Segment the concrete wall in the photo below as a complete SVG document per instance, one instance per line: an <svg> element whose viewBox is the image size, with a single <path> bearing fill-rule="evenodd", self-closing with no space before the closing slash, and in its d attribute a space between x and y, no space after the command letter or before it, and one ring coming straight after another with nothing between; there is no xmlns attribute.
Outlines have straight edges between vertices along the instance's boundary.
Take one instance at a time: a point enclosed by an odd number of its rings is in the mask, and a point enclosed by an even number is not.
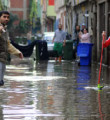
<svg viewBox="0 0 110 120"><path fill-rule="evenodd" d="M79 24L81 27L81 23L86 23L86 25L92 37L92 43L94 43L93 52L93 61L101 62L100 61L101 52L102 46L102 31L104 30L106 31L108 36L109 36L108 32L109 26L108 28L109 22L108 22L110 18L110 16L108 19L108 17L110 13L109 11L108 13L109 6L110 5L109 1L107 0L98 0L94 1L96 0L91 1L93 0L86 1L86 0L82 2L80 0L79 3L74 3L73 1L73 6L74 10L73 8L74 13L73 18L73 27L75 27L75 24ZM103 63L110 66L110 56L109 58L110 54L110 49L109 47L105 49L104 48L103 59ZM109 5L108 4L109 3Z"/></svg>
<svg viewBox="0 0 110 120"><path fill-rule="evenodd" d="M92 57L94 61L97 61L97 53L96 55L97 51L97 18L96 20L97 15L96 14L97 10L96 6L94 2L86 1L87 0L83 1L79 1L79 5L78 3L74 4L74 1L72 5L73 5L73 10L72 15L73 13L73 17L72 28L73 26L72 30L73 40L74 38L75 25L80 25L81 30L82 28L82 24L85 23L86 27L87 29L88 27L88 32L89 32L91 36L91 40L94 45L93 50L93 54L92 56L94 57Z"/></svg>
<svg viewBox="0 0 110 120"><path fill-rule="evenodd" d="M63 30L66 30L66 21L65 23L66 19L66 13L65 0L55 0L55 4L56 18L56 23L61 23L63 26ZM57 22L58 21L60 22Z"/></svg>
<svg viewBox="0 0 110 120"><path fill-rule="evenodd" d="M104 31L108 32L108 4L107 0L98 0L97 3L97 43L98 41L97 47L97 51L98 57L97 55L98 61L100 60L100 56L102 44L102 31ZM108 59L108 53L107 55L108 51L109 50L105 49L104 50L103 57L104 55L103 59L103 63L106 64L110 65L110 63L108 62L110 59Z"/></svg>

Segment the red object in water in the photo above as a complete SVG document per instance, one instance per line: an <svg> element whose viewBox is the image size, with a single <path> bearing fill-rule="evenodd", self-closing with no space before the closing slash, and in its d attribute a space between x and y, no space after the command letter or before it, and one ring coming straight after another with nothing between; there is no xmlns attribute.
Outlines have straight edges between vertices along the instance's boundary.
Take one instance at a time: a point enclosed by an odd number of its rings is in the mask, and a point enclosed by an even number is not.
<svg viewBox="0 0 110 120"><path fill-rule="evenodd" d="M99 111L101 119L102 120L104 120L104 116L106 116L102 113L101 100L100 92L98 92L98 99L99 107Z"/></svg>
<svg viewBox="0 0 110 120"><path fill-rule="evenodd" d="M102 66L102 63L103 51L104 46L105 42L104 44L105 38L104 34L103 36L102 45L101 55L100 64L99 76L98 80L98 84L100 84L100 79Z"/></svg>

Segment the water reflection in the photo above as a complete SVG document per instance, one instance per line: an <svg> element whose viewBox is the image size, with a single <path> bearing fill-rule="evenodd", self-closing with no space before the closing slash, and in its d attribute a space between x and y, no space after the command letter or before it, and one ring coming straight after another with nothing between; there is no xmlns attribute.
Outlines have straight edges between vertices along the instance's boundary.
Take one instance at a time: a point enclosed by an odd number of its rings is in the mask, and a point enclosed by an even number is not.
<svg viewBox="0 0 110 120"><path fill-rule="evenodd" d="M0 110L0 120L4 120L3 115L3 107L1 105Z"/></svg>
<svg viewBox="0 0 110 120"><path fill-rule="evenodd" d="M53 113L52 112L48 112L48 115L46 111L43 111L44 107L46 109L44 104L43 103L47 102L45 101L46 95L44 94L39 90L37 90L42 88L41 87L37 87L40 85L36 85L34 86L35 83L31 84L33 83L25 83L21 84L18 82L11 82L10 86L11 87L6 90L8 90L7 93L7 97L5 96L6 97L5 100L6 101L4 105L2 105L3 109L4 120L9 120L10 118L10 120L14 119L19 120L36 120L38 116L39 117L56 117L61 115ZM43 98L39 99L39 95L42 96L43 94ZM40 106L42 105L42 109ZM40 102L41 104L39 104ZM39 91L39 94L38 92ZM48 108L47 109L48 111Z"/></svg>
<svg viewBox="0 0 110 120"><path fill-rule="evenodd" d="M90 96L90 91L85 90L85 87L88 86L89 86L91 78L91 67L87 66L80 66L77 70L77 79L76 77L77 81L77 91L78 89L76 97L77 103L76 107L77 109L77 115L79 115L79 119L83 119L86 120L90 114L90 99L89 94Z"/></svg>
<svg viewBox="0 0 110 120"><path fill-rule="evenodd" d="M91 85L89 84L91 79L91 67L89 66L80 66L77 71L77 81L78 85L77 89L80 90L84 90L85 88L84 87Z"/></svg>
<svg viewBox="0 0 110 120"><path fill-rule="evenodd" d="M7 71L5 77L5 86L0 88L0 99L1 103L0 116L0 120L55 120L106 120L110 120L109 118L110 112L109 108L110 94L108 87L99 93L93 89L85 89L85 87L91 86L91 82L93 86L94 85L96 84L96 79L94 79L96 71L96 67L92 67L92 69L88 66L79 66L74 62L68 61L64 61L60 64L53 61L50 61L46 62L41 62L37 65L35 69L33 69L27 66L22 66L24 67L18 65L17 67L13 65L7 67Z"/></svg>
<svg viewBox="0 0 110 120"><path fill-rule="evenodd" d="M99 112L101 120L104 120L104 114L102 112L101 99L100 92L98 92L98 100L99 108Z"/></svg>
<svg viewBox="0 0 110 120"><path fill-rule="evenodd" d="M14 66L8 66L7 69L7 74L5 75L5 79L9 80L7 82L9 83L6 83L8 87L6 88L5 87L5 91L7 89L7 96L9 97L4 96L6 97L6 102L3 106L3 110L4 118L5 120L14 119L18 120L16 119L25 120L23 119L30 120L35 120L40 119L44 120L48 118L48 120L54 119L56 117L61 117L63 116L55 111L54 110L54 88L54 80L62 79L62 78L66 79L64 77L56 76L46 76L46 70L48 74L49 70L48 72L45 67L45 70L42 65L40 67L39 65L37 72L42 74L35 74L35 72L33 73L27 66L27 70L25 66L25 68L20 68L18 65L17 68ZM43 72L42 70L43 68ZM51 82L48 82L49 81Z"/></svg>

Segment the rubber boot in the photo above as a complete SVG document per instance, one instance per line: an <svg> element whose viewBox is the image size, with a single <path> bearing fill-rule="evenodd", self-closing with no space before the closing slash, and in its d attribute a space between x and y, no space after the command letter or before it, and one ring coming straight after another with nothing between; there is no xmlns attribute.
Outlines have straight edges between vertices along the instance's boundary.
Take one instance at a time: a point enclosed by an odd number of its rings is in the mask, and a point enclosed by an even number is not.
<svg viewBox="0 0 110 120"><path fill-rule="evenodd" d="M61 63L62 58L63 57L59 56L59 63Z"/></svg>

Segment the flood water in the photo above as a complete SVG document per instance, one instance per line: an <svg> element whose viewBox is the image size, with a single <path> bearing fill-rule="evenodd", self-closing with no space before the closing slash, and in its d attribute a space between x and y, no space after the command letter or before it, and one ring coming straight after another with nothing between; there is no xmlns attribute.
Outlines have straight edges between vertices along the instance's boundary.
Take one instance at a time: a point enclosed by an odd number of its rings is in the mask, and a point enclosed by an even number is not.
<svg viewBox="0 0 110 120"><path fill-rule="evenodd" d="M53 60L48 61L43 61L36 64L28 61L11 63L10 65L7 65L7 69L5 75L5 85L2 87L0 87L0 120L110 120L110 68L106 67L107 66L103 67L101 77L101 85L105 85L102 91L98 91L97 86L98 81L99 65L97 64L93 64L90 66L78 66L77 62L71 61L64 61L61 63L57 63Z"/></svg>

